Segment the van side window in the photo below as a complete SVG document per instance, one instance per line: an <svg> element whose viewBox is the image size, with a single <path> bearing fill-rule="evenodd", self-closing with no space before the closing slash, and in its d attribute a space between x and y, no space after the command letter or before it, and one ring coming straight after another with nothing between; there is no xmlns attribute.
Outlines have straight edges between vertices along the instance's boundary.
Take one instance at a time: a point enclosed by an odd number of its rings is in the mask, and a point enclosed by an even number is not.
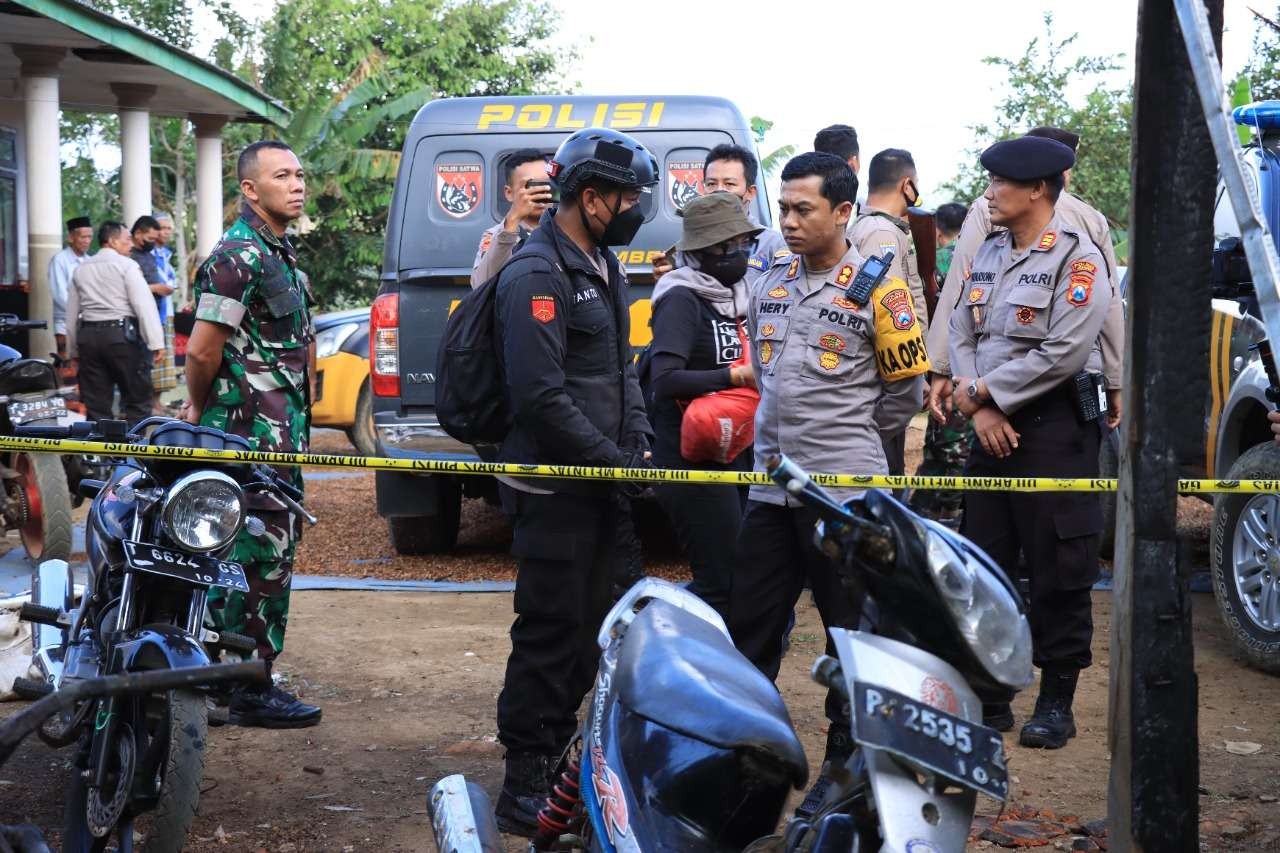
<svg viewBox="0 0 1280 853"><path fill-rule="evenodd" d="M494 171L494 177L490 191L493 200L492 215L492 221L497 222L503 220L510 210L511 204L506 198L505 187L509 170L508 161L515 150L502 152L495 160L497 165ZM548 161L555 154L555 148L545 148L537 147Z"/></svg>

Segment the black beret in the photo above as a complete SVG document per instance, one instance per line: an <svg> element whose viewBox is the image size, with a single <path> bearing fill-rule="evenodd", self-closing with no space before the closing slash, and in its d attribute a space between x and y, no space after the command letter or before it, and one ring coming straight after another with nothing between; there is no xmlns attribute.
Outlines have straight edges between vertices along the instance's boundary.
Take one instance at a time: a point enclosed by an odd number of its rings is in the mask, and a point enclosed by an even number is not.
<svg viewBox="0 0 1280 853"><path fill-rule="evenodd" d="M1075 155L1071 148L1058 141L1042 137L1025 136L995 143L983 152L980 159L983 167L993 174L1016 181L1030 181L1059 174L1075 164Z"/></svg>
<svg viewBox="0 0 1280 853"><path fill-rule="evenodd" d="M66 221L66 225L67 231L72 231L81 228L92 228L90 217L75 217Z"/></svg>

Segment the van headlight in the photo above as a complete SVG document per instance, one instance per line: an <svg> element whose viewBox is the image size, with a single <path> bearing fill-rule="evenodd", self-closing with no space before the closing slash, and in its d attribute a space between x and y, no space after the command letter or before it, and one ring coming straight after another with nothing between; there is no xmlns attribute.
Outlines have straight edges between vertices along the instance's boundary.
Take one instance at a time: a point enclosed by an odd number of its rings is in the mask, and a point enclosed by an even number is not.
<svg viewBox="0 0 1280 853"><path fill-rule="evenodd" d="M929 574L972 653L995 680L1016 690L1030 686L1034 678L1032 667L1032 640L1029 624L1012 594L973 553L956 545L950 532L930 521L925 520Z"/></svg>
<svg viewBox="0 0 1280 853"><path fill-rule="evenodd" d="M243 491L237 482L225 474L215 471L198 471L187 474L175 481L166 495L161 510L162 524L167 535L182 548L198 552L215 551L229 544L239 532L244 520L244 506Z"/></svg>

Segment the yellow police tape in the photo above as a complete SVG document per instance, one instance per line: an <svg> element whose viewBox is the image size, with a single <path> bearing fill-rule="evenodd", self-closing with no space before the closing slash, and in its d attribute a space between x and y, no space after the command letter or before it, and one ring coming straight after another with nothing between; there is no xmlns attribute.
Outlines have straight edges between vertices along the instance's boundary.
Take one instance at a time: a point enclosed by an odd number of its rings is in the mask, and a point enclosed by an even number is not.
<svg viewBox="0 0 1280 853"><path fill-rule="evenodd" d="M242 462L315 467L461 475L501 475L550 478L730 485L773 485L771 478L765 473L671 469L628 469L607 467L494 463L475 461L393 458L376 457L163 447L127 443L17 437L0 437L0 451L206 460L225 463ZM891 476L810 473L811 480L824 487L1034 492L1106 492L1118 489L1117 479L1097 478ZM1280 493L1280 480L1235 480L1179 479L1179 493Z"/></svg>

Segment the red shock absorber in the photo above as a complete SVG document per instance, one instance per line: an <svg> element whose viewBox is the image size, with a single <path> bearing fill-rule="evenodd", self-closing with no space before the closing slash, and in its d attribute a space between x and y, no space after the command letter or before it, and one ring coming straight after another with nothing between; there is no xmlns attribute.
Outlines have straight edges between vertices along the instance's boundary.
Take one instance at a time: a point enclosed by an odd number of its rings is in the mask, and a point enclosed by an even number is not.
<svg viewBox="0 0 1280 853"><path fill-rule="evenodd" d="M535 850L551 850L562 834L572 831L581 818L579 807L581 803L580 784L580 763L571 757L567 762L567 768L554 783L551 792L537 818L538 830L532 845Z"/></svg>

